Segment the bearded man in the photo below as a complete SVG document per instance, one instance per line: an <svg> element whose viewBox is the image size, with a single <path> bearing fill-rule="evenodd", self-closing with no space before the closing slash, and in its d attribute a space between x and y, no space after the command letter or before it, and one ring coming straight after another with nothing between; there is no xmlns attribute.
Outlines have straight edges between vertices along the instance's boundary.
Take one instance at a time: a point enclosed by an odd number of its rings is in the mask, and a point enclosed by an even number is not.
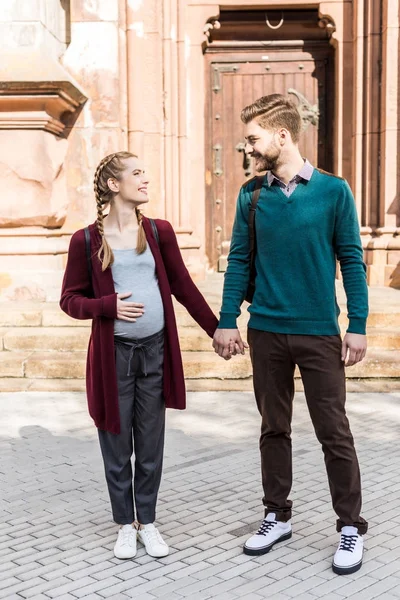
<svg viewBox="0 0 400 600"><path fill-rule="evenodd" d="M367 352L366 323L368 312L368 296L359 227L353 194L345 180L316 168L300 154L298 143L303 124L297 108L283 95L274 94L261 98L243 110L241 116L246 128L246 152L253 157L257 171L266 171L255 210L255 280L254 293L249 310L248 338L257 406L262 418L260 444L265 516L258 531L244 544L244 553L252 555L266 554L276 543L291 538L292 503L289 499L292 483L291 427L295 365L299 366L308 407L317 438L322 446L340 541L331 566L336 574L351 574L361 568L363 555L363 536L367 530L367 523L361 516L361 483L359 466L345 409L345 368L361 361ZM219 326L214 336L213 347L225 360L246 348L236 324L250 282L252 269L249 221L249 213L258 178L254 178L240 189L225 280ZM335 281L337 259L340 264L346 296L349 322L347 332L342 341L338 322L339 308L336 300Z"/></svg>

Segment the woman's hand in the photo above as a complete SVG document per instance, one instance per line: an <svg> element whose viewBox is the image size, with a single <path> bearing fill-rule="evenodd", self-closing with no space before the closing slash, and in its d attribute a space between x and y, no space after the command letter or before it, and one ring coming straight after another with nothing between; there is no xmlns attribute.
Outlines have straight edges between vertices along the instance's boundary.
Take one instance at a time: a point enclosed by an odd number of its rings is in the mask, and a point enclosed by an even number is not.
<svg viewBox="0 0 400 600"><path fill-rule="evenodd" d="M125 293L119 294L117 296L117 319L126 321L131 322L135 322L137 318L141 317L144 313L144 305L140 303L130 302L126 302L122 300L129 297L133 294L130 292Z"/></svg>

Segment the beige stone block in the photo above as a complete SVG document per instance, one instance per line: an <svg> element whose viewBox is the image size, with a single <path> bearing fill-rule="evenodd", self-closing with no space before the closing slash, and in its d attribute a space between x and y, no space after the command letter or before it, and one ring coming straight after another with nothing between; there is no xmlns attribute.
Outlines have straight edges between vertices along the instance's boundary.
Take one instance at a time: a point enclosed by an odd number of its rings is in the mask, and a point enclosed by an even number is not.
<svg viewBox="0 0 400 600"><path fill-rule="evenodd" d="M369 286L384 286L384 266L378 265L367 265L367 282Z"/></svg>
<svg viewBox="0 0 400 600"><path fill-rule="evenodd" d="M8 302L6 301L24 302L31 301L41 303L47 300L52 301L58 301L60 296L63 272L59 271L53 271L37 272L32 271L15 271L12 276L7 273L0 273L0 302Z"/></svg>
<svg viewBox="0 0 400 600"><path fill-rule="evenodd" d="M46 41L50 43L50 47L54 46L54 42L57 40L62 43L66 43L66 10L63 9L62 4L59 0L30 0L26 2L22 2L19 0L2 0L1 5L0 18L0 22L4 23L7 22L9 28L14 28L15 32L15 40L16 46L27 45L34 45L35 41L39 45L39 41L46 37ZM6 41L2 35L1 40L4 45Z"/></svg>
<svg viewBox="0 0 400 600"><path fill-rule="evenodd" d="M189 392L198 392L221 391L234 391L253 392L253 382L252 378L244 379L208 379L186 379L186 390Z"/></svg>
<svg viewBox="0 0 400 600"><path fill-rule="evenodd" d="M72 318L61 310L57 303L53 307L52 305L48 306L47 304L44 306L42 316L42 325L45 327L52 327L56 328L61 327L69 327L76 328L74 327L83 328L81 327L88 328L91 324L91 320L80 320Z"/></svg>
<svg viewBox="0 0 400 600"><path fill-rule="evenodd" d="M0 377L0 393L11 392L19 392L28 391L30 384L29 380L25 378L13 377Z"/></svg>
<svg viewBox="0 0 400 600"><path fill-rule="evenodd" d="M27 359L30 353L14 352L8 352L4 351L0 353L0 378L5 377L24 377L24 363Z"/></svg>
<svg viewBox="0 0 400 600"><path fill-rule="evenodd" d="M113 22L87 22L85 23L74 23L72 27L72 42L65 53L63 59L63 63L85 91L90 100L84 107L79 121L84 127L97 128L102 127L119 126L119 64L118 41L118 25ZM96 146L94 140L90 140L84 150L90 156ZM87 159L78 166L88 166ZM110 151L117 151L115 147Z"/></svg>
<svg viewBox="0 0 400 600"><path fill-rule="evenodd" d="M376 349L375 348L369 350L365 359L360 363L351 367L346 367L346 378L396 378L400 377L400 353L398 350Z"/></svg>
<svg viewBox="0 0 400 600"><path fill-rule="evenodd" d="M23 303L20 308L14 304L5 302L0 304L0 327L36 327L41 325L42 315L40 304L37 308L31 307L24 307Z"/></svg>
<svg viewBox="0 0 400 600"><path fill-rule="evenodd" d="M400 289L400 265L393 266L389 265L384 267L384 285L389 286L396 289Z"/></svg>
<svg viewBox="0 0 400 600"><path fill-rule="evenodd" d="M400 263L400 250L388 250L387 253L387 264L389 265L393 265L398 266Z"/></svg>
<svg viewBox="0 0 400 600"><path fill-rule="evenodd" d="M61 392L79 392L84 393L86 388L84 379L36 379L5 377L0 379L0 392L42 391ZM208 379L186 380L186 388L188 392L211 391L234 391L253 392L253 387L252 378L246 379ZM391 392L400 390L400 379L387 378L373 379L361 378L347 379L346 387L348 392ZM303 392L304 388L301 379L295 379L295 388L296 392Z"/></svg>
<svg viewBox="0 0 400 600"><path fill-rule="evenodd" d="M74 23L78 22L107 21L118 21L118 0L71 0L71 21Z"/></svg>
<svg viewBox="0 0 400 600"><path fill-rule="evenodd" d="M251 365L248 355L245 356L235 357L228 361L221 358L213 352L182 352L185 376L188 379L208 378L233 379L248 378L251 374Z"/></svg>
<svg viewBox="0 0 400 600"><path fill-rule="evenodd" d="M177 29L176 24L172 22L169 18L168 10L164 10L164 15L160 8L160 0L148 0L142 1L132 0L127 3L127 18L128 26L137 31L139 35L142 31L147 34L149 33L160 32L162 27L162 18L166 19L165 26L166 31L173 36Z"/></svg>
<svg viewBox="0 0 400 600"><path fill-rule="evenodd" d="M180 346L182 351L199 351L208 352L212 351L212 340L200 327L196 326L197 327L179 327L179 334Z"/></svg>
<svg viewBox="0 0 400 600"><path fill-rule="evenodd" d="M400 328L396 329L388 328L369 328L367 331L368 344L370 348L380 348L393 349L400 350ZM400 360L400 354L399 356L399 362Z"/></svg>
<svg viewBox="0 0 400 600"><path fill-rule="evenodd" d="M62 392L60 391L69 392L86 392L86 386L85 379L32 379L26 381L29 381L29 391ZM1 388L1 379L0 381L0 390Z"/></svg>
<svg viewBox="0 0 400 600"><path fill-rule="evenodd" d="M361 379L351 379L347 379L346 388L348 392L355 392L359 393L366 392L378 392L387 393L396 391L400 391L400 379L387 378L369 379L365 378Z"/></svg>
<svg viewBox="0 0 400 600"><path fill-rule="evenodd" d="M31 271L34 270L40 271L44 270L55 271L60 271L65 269L65 265L63 263L64 255L29 255L23 254L25 255L1 255L1 265L2 271L11 273L17 270ZM21 235L21 246L25 245L23 237ZM7 244L7 240L5 240L5 244Z"/></svg>
<svg viewBox="0 0 400 600"><path fill-rule="evenodd" d="M44 131L13 131L1 130L0 135L0 176L3 182L2 205L0 220L0 227L32 226L55 227L61 226L65 220L68 201L66 193L65 174L62 168L68 144L67 140L57 138Z"/></svg>
<svg viewBox="0 0 400 600"><path fill-rule="evenodd" d="M372 328L376 327L381 328L385 327L389 329L394 328L400 328L400 312L390 311L392 312L371 312L368 317L368 327Z"/></svg>
<svg viewBox="0 0 400 600"><path fill-rule="evenodd" d="M10 228L0 229L0 254L3 255L14 257L16 262L16 268L19 271L29 270L31 266L30 260L32 255L33 260L40 260L42 255L51 259L51 255L61 255L67 252L69 247L70 235L56 235L51 231L41 228L24 228ZM43 266L40 271L47 270ZM55 267L53 262L51 270Z"/></svg>
<svg viewBox="0 0 400 600"><path fill-rule="evenodd" d="M0 22L31 21L39 21L41 14L41 0L31 0L28 2L20 2L20 0L8 0L2 2L1 7Z"/></svg>
<svg viewBox="0 0 400 600"><path fill-rule="evenodd" d="M367 331L368 335L376 329L379 328L390 330L394 328L400 328L400 310L396 311L391 308L385 311L385 309L379 310L377 308L369 313L367 321ZM348 320L346 310L339 315L339 325L343 334L344 334L348 326Z"/></svg>
<svg viewBox="0 0 400 600"><path fill-rule="evenodd" d="M25 362L25 376L29 378L46 379L46 378L65 379L80 379L85 378L86 360L86 352L75 352L71 353L63 352L58 353L56 352L36 352L31 354Z"/></svg>
<svg viewBox="0 0 400 600"><path fill-rule="evenodd" d="M215 292L205 289L200 286L198 286L201 292L205 298L208 304L215 314L217 315L221 307L221 297L219 291ZM184 318L185 315L188 315L186 308L181 304L173 297L173 301L175 313L179 318ZM244 314L240 318L248 316L248 314L243 305L242 310ZM190 320L188 323L192 324L194 323L193 319L189 314Z"/></svg>
<svg viewBox="0 0 400 600"><path fill-rule="evenodd" d="M4 350L48 351L65 352L85 351L87 349L90 332L89 328L57 327L31 327L27 328L14 328L3 336Z"/></svg>

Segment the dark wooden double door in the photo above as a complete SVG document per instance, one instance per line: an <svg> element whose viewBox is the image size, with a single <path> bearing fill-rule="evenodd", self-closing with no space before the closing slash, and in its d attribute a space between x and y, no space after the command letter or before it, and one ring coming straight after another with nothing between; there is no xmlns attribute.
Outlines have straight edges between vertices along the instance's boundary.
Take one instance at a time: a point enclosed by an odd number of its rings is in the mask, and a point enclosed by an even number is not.
<svg viewBox="0 0 400 600"><path fill-rule="evenodd" d="M308 49L301 47L259 49L234 52L210 52L205 55L208 90L206 101L206 182L207 254L212 267L221 271L225 270L235 212L237 195L241 185L254 175L252 162L244 155L244 127L240 119L241 110L259 97L273 93L280 93L291 96L299 105L304 127L300 143L301 153L315 165L326 170L332 170L333 97L332 60L329 46L320 44Z"/></svg>

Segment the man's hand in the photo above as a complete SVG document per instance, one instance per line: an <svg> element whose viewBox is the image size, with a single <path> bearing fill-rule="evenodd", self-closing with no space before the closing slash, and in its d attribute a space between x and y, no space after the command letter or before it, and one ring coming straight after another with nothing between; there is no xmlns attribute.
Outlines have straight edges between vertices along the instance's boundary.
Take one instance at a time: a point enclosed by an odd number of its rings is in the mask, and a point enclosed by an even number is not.
<svg viewBox="0 0 400 600"><path fill-rule="evenodd" d="M367 339L366 335L359 334L353 333L346 333L343 340L342 345L342 351L341 355L342 361L346 361L344 366L352 366L359 362L363 360L366 354L367 348Z"/></svg>
<svg viewBox="0 0 400 600"><path fill-rule="evenodd" d="M212 344L216 353L226 360L230 359L232 355L239 353L244 354L245 352L245 348L249 348L247 344L243 342L240 333L238 329L217 329L215 332Z"/></svg>

